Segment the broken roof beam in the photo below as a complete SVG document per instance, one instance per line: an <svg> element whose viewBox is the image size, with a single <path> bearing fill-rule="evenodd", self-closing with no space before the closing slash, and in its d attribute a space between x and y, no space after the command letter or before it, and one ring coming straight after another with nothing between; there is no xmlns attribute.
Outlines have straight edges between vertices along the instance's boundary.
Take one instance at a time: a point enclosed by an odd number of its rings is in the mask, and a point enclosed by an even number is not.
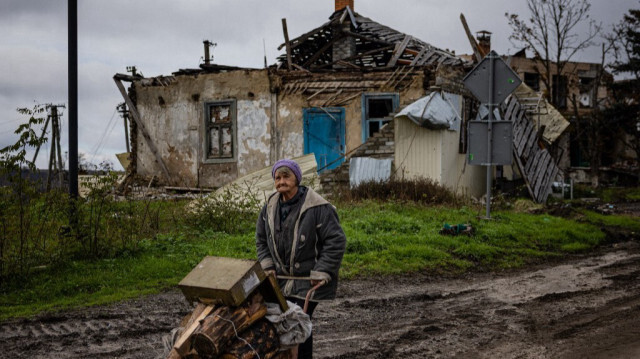
<svg viewBox="0 0 640 359"><path fill-rule="evenodd" d="M343 30L342 32L345 34L364 40L374 43L378 43L379 44L388 46L389 45L395 45L394 43L375 38L365 35L358 33L357 33L350 31Z"/></svg>
<svg viewBox="0 0 640 359"><path fill-rule="evenodd" d="M301 66L303 67L307 67L313 63L315 61L327 50L337 41L345 37L343 36L337 36L335 37L329 41L321 48L310 58Z"/></svg>
<svg viewBox="0 0 640 359"><path fill-rule="evenodd" d="M292 63L292 66L298 70L306 72L310 72L310 71L303 67L295 63Z"/></svg>
<svg viewBox="0 0 640 359"><path fill-rule="evenodd" d="M427 46L424 46L417 55L414 56L414 58L409 65L411 66L415 66L418 62L421 57L427 52L428 48Z"/></svg>
<svg viewBox="0 0 640 359"><path fill-rule="evenodd" d="M358 26L354 15L349 6L347 5L344 10L344 11L339 20L340 23L342 23L345 19L347 15L349 16L353 26L357 29Z"/></svg>
<svg viewBox="0 0 640 359"><path fill-rule="evenodd" d="M463 14L461 13L460 15L460 19L464 28L465 32L467 36L474 53L475 57L477 61L478 62L482 61L484 55L475 39L472 35L469 28L465 18Z"/></svg>
<svg viewBox="0 0 640 359"><path fill-rule="evenodd" d="M365 52L361 54L355 55L347 58L341 59L343 61L350 61L354 60L370 55L389 50L393 48L394 48L394 44L389 46L383 47ZM316 67L319 69L325 68L333 65L339 61L341 61L337 60L330 63L324 64L320 66Z"/></svg>
<svg viewBox="0 0 640 359"><path fill-rule="evenodd" d="M286 18L282 18L282 22L283 30L285 41L287 57L287 60L288 70L292 70L292 66L291 51L292 51L289 40L286 21Z"/></svg>
<svg viewBox="0 0 640 359"><path fill-rule="evenodd" d="M163 173L168 181L171 182L168 170L157 148L151 138L140 116L134 103L128 95L124 86L121 80L130 81L136 78L121 74L116 74L113 78L129 109L129 111L136 124L141 131L144 138L147 144L154 155L161 168Z"/></svg>
<svg viewBox="0 0 640 359"><path fill-rule="evenodd" d="M332 22L327 22L321 26L306 33L290 41L290 45L291 49L293 49L300 45L307 39L312 36L313 36L322 31L325 31L327 26ZM280 45L279 45L277 49L280 50L287 45L284 43Z"/></svg>
<svg viewBox="0 0 640 359"><path fill-rule="evenodd" d="M398 43L395 49L394 50L392 57L387 65L387 67L391 67L395 66L397 61L401 56L409 43L412 37L409 35L405 35L404 40L403 38L402 42Z"/></svg>

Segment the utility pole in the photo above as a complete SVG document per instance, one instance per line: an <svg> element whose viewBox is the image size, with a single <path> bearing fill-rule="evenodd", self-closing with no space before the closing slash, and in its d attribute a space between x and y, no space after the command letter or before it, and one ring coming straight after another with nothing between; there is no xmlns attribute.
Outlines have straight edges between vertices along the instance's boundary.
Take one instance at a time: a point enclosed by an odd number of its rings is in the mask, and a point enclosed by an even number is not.
<svg viewBox="0 0 640 359"><path fill-rule="evenodd" d="M123 119L124 123L125 138L126 144L126 152L130 152L130 146L129 125L130 122L129 117L129 112L126 106L125 102L118 104L117 109Z"/></svg>
<svg viewBox="0 0 640 359"><path fill-rule="evenodd" d="M50 105L51 113L51 135L50 156L48 168L47 183L47 191L51 189L52 175L54 172L58 174L58 178L59 186L62 187L64 180L64 170L62 160L60 140L61 135L60 128L61 128L59 119L61 114L57 111L59 107L65 108L63 105Z"/></svg>
<svg viewBox="0 0 640 359"><path fill-rule="evenodd" d="M208 40L204 40L203 42L204 46L204 64L206 65L210 65L212 60L213 60L213 56L210 56L210 52L209 48L212 48L218 45Z"/></svg>
<svg viewBox="0 0 640 359"><path fill-rule="evenodd" d="M73 203L78 196L78 55L77 32L77 0L68 0L68 85L69 107L69 193ZM75 217L75 210L72 210L72 217ZM72 222L76 221L72 218Z"/></svg>
<svg viewBox="0 0 640 359"><path fill-rule="evenodd" d="M46 106L50 112L44 124L40 138L39 144L36 149L33 159L33 164L36 161L41 145L43 139L46 133L50 122L51 124L50 156L48 165L47 184L46 189L48 192L51 188L52 176L54 172L58 174L58 186L62 187L64 183L64 167L63 165L60 141L61 135L61 129L60 118L62 114L58 109L66 107L63 105L56 105L48 104Z"/></svg>

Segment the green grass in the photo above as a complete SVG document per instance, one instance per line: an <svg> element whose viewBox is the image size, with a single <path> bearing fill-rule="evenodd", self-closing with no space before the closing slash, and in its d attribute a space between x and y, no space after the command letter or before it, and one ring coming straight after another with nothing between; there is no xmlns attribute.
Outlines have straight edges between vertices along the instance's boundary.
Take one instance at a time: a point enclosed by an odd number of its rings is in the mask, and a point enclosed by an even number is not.
<svg viewBox="0 0 640 359"><path fill-rule="evenodd" d="M640 187L630 187L626 188L602 188L600 195L603 201L608 202L633 201L640 201Z"/></svg>
<svg viewBox="0 0 640 359"><path fill-rule="evenodd" d="M366 201L355 204L336 203L348 241L341 273L342 278L422 272L454 274L472 270L493 270L520 267L529 263L573 253L588 251L603 242L605 238L602 226L616 226L633 231L640 230L637 219L621 216L603 216L584 210L579 220L569 220L544 214L539 215L497 211L492 214L493 220L478 219L485 213L480 209L466 208L429 207L408 203ZM45 268L26 279L18 279L0 288L0 320L75 307L105 304L161 291L174 286L206 255L255 259L254 228L255 219L245 219L238 233L228 234L201 227L197 230L186 224L176 226L155 238L141 241L136 251L125 251L115 258L95 260L73 260L59 266ZM438 233L444 224L469 223L476 229L473 236L445 236Z"/></svg>
<svg viewBox="0 0 640 359"><path fill-rule="evenodd" d="M617 227L624 228L636 232L640 232L640 221L638 218L627 215L605 215L584 209L578 209L578 212L584 216L584 220L591 223L595 224L599 226L604 226Z"/></svg>

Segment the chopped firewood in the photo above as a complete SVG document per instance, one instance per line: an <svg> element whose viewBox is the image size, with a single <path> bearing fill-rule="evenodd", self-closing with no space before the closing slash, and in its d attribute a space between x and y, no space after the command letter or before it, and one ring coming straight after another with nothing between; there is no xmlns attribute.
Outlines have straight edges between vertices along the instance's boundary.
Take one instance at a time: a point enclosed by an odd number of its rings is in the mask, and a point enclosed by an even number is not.
<svg viewBox="0 0 640 359"><path fill-rule="evenodd" d="M191 345L190 337L193 333L200 325L200 321L210 314L214 307L212 306L206 306L201 312L198 316L192 316L193 320L189 320L190 323L180 337L176 342L172 350L172 354L175 351L178 355L183 356L187 355L190 349ZM195 308L198 309L198 307Z"/></svg>
<svg viewBox="0 0 640 359"><path fill-rule="evenodd" d="M250 304L248 308L244 307L233 308L228 306L222 306L218 308L201 322L199 329L192 335L192 346L199 355L206 357L214 357L220 355L232 341L232 340L258 320L265 316L267 309L263 302L257 302Z"/></svg>

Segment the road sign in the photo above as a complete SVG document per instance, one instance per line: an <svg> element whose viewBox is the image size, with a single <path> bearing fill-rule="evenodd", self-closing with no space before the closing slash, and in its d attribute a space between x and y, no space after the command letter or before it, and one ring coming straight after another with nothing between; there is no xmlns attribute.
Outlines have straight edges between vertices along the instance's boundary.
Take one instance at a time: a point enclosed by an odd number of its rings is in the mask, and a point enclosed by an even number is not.
<svg viewBox="0 0 640 359"><path fill-rule="evenodd" d="M505 100L507 96L513 92L522 82L517 75L504 61L495 51L491 51L463 80L464 84L481 103L489 103L493 100L493 104L498 104ZM493 62L493 71L489 68ZM491 95L491 88L493 88L493 98ZM490 85L493 79L493 86Z"/></svg>
<svg viewBox="0 0 640 359"><path fill-rule="evenodd" d="M486 217L490 219L490 212L492 177L492 165L497 164L511 164L511 152L512 124L504 121L494 121L493 110L501 103L520 85L521 81L516 74L495 51L491 51L463 80L466 88L482 103L488 106L488 121L473 121L469 123L469 134L468 138L469 148L469 164L483 165L487 167L487 186Z"/></svg>
<svg viewBox="0 0 640 359"><path fill-rule="evenodd" d="M512 121L493 121L491 134L492 156L490 160L487 158L488 136L488 121L469 121L468 128L469 137L468 162L471 165L512 165Z"/></svg>

